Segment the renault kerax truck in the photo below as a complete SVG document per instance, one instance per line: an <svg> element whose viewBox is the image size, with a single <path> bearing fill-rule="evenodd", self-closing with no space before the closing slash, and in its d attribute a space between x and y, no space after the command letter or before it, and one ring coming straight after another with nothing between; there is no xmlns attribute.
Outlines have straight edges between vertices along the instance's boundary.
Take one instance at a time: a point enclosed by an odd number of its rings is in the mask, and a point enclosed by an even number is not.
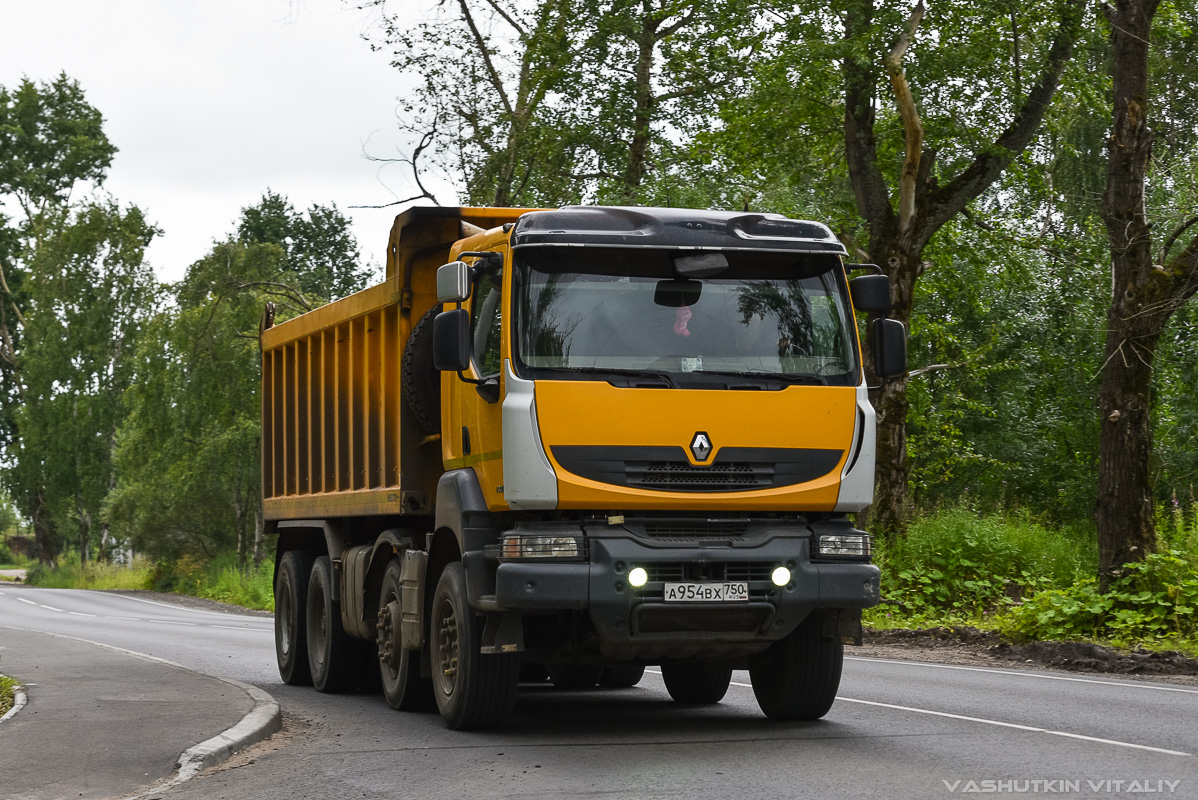
<svg viewBox="0 0 1198 800"><path fill-rule="evenodd" d="M778 720L813 720L827 713L838 689L845 643L861 643L861 612L880 600L869 536L848 518L870 504L874 480L875 419L866 384L904 373L906 336L902 323L889 319L889 280L875 266L848 264L846 249L824 224L775 215L678 209L579 206L557 209L413 208L397 217L389 238L384 282L277 325L267 313L262 326L263 507L270 532L277 533L275 647L282 680L326 692L375 684L395 709L437 708L450 728L499 727L510 713L523 680L591 690L635 685L652 665L674 701L706 705L722 700L734 669L746 669L763 714ZM868 345L871 369L863 369L862 338Z"/></svg>

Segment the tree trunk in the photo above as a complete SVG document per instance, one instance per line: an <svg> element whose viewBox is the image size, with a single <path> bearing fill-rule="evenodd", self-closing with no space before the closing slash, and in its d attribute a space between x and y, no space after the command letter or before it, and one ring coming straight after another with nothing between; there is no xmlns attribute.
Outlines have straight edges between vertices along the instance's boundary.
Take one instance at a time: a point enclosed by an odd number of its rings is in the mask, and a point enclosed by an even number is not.
<svg viewBox="0 0 1198 800"><path fill-rule="evenodd" d="M41 490L38 490L33 499L33 506L32 523L34 531L39 563L54 570L57 566L56 560L55 531L44 501L44 496Z"/></svg>
<svg viewBox="0 0 1198 800"><path fill-rule="evenodd" d="M1152 239L1145 209L1145 187L1153 137L1147 126L1149 35L1157 0L1118 0L1116 7L1105 8L1111 22L1113 119L1108 148L1107 182L1102 207L1111 249L1112 295L1099 400L1101 423L1096 517L1099 551L1099 582L1104 591L1121 573L1124 563L1141 560L1156 547L1149 462L1151 453L1150 384L1155 351L1160 334L1172 311L1166 279L1153 275Z"/></svg>

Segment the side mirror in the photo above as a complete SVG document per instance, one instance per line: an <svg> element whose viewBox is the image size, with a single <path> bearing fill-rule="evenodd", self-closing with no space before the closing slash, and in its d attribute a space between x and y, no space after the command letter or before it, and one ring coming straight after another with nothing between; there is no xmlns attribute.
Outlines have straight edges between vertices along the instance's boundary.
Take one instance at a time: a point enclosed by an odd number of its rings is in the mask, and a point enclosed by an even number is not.
<svg viewBox="0 0 1198 800"><path fill-rule="evenodd" d="M906 343L907 339L905 326L899 321L880 317L872 322L870 328L870 342L874 360L875 373L880 379L902 377L907 371Z"/></svg>
<svg viewBox="0 0 1198 800"><path fill-rule="evenodd" d="M859 312L882 314L887 314L891 310L890 283L888 276L879 274L860 276L849 281L850 296L855 310Z"/></svg>
<svg viewBox="0 0 1198 800"><path fill-rule="evenodd" d="M434 319L433 344L433 360L435 368L440 371L462 372L470 367L470 313L461 308L439 313ZM438 270L438 284L443 270L454 265L448 264Z"/></svg>
<svg viewBox="0 0 1198 800"><path fill-rule="evenodd" d="M469 265L462 261L456 261L445 264L438 268L436 278L438 301L442 303L459 303L468 299L470 295L471 278Z"/></svg>

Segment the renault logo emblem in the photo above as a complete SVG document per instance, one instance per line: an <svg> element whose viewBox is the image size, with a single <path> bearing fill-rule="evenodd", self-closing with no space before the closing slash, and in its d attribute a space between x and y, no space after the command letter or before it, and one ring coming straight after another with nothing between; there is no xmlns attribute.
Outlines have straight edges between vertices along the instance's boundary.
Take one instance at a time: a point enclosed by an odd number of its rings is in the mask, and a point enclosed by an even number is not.
<svg viewBox="0 0 1198 800"><path fill-rule="evenodd" d="M697 432L692 439L690 449L696 461L701 462L705 462L712 453L713 446L706 432Z"/></svg>

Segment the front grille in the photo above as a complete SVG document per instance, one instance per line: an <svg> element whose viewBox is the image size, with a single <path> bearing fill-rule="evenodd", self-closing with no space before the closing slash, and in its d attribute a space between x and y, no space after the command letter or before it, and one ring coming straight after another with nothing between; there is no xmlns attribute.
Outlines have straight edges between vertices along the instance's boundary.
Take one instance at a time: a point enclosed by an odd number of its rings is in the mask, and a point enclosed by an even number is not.
<svg viewBox="0 0 1198 800"><path fill-rule="evenodd" d="M748 530L752 520L747 520L724 521L718 520L702 522L667 522L649 521L644 524L644 534L657 539L667 539L686 540L707 538L718 539L743 536Z"/></svg>
<svg viewBox="0 0 1198 800"><path fill-rule="evenodd" d="M666 562L645 565L649 583L690 581L699 582L722 581L768 581L777 564L769 562L755 562L719 564L684 562Z"/></svg>
<svg viewBox="0 0 1198 800"><path fill-rule="evenodd" d="M830 473L840 462L844 451L835 449L771 448L763 447L721 447L708 465L691 464L684 448L672 446L615 446L557 445L552 448L553 456L565 470L579 476L607 484L666 492L740 492L792 486L812 481Z"/></svg>
<svg viewBox="0 0 1198 800"><path fill-rule="evenodd" d="M756 463L741 462L708 466L694 466L684 461L668 461L664 462L626 462L625 472L627 486L670 491L738 491L769 488L774 485L774 464L766 462Z"/></svg>

